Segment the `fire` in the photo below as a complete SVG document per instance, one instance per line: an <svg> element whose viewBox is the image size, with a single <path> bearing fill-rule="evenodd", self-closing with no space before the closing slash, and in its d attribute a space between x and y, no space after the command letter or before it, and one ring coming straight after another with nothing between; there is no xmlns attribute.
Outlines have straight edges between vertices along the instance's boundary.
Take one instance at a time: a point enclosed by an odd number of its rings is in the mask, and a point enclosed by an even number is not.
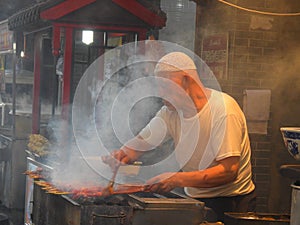
<svg viewBox="0 0 300 225"><path fill-rule="evenodd" d="M72 195L74 198L85 197L98 197L103 196L103 187L89 187L87 188L83 188L72 190Z"/></svg>

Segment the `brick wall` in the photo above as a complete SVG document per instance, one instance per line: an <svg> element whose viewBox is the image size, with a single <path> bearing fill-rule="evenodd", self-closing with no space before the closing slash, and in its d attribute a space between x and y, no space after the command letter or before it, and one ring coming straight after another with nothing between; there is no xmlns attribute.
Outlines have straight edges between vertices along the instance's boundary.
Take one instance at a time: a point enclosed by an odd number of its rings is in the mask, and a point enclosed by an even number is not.
<svg viewBox="0 0 300 225"><path fill-rule="evenodd" d="M262 15L234 8L216 1L208 1L200 0L197 5L197 13L195 51L200 56L202 39L207 34L229 33L228 68L228 79L219 80L222 90L233 96L242 107L243 89L271 89L272 94L270 118L267 135L250 134L252 150L252 160L254 180L257 186L258 200L257 211L264 212L288 212L290 208L290 180L281 177L278 171L281 164L295 163L284 148L279 130L280 126L300 126L299 108L300 104L296 104L300 95L299 75L298 71L300 63L297 57L298 53L297 49L300 48L299 33L300 21L299 17ZM293 0L288 2L276 0L236 0L231 2L240 6L261 11L278 12L300 11L300 2ZM286 96L292 96L293 101L287 101Z"/></svg>

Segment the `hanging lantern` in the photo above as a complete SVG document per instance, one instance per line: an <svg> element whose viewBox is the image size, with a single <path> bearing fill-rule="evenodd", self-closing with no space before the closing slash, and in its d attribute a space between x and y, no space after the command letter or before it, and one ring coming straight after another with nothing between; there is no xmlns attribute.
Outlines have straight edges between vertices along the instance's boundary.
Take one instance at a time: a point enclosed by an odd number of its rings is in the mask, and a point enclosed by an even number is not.
<svg viewBox="0 0 300 225"><path fill-rule="evenodd" d="M82 33L82 42L86 44L87 45L91 44L93 41L94 32L91 30L83 30Z"/></svg>

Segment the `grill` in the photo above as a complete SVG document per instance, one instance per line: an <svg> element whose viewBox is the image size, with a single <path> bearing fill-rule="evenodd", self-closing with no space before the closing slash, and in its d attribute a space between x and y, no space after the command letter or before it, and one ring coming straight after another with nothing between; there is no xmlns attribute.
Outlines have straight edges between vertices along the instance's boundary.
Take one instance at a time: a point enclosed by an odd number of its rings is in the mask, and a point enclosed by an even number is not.
<svg viewBox="0 0 300 225"><path fill-rule="evenodd" d="M133 184L115 185L113 194L106 196L102 194L103 187L95 183L91 184L86 183L83 188L82 182L71 181L71 187L68 182L63 181L61 185L56 179L55 184L51 182L51 174L52 168L46 166L33 160L29 160L37 167L28 168L26 173L28 180L32 179L32 195L27 201L30 206L31 210L28 210L28 216L32 224L39 225L139 225L200 225L205 219L206 209L203 202L188 197L179 193L171 192L165 194L149 193L138 184Z"/></svg>
<svg viewBox="0 0 300 225"><path fill-rule="evenodd" d="M153 193L138 192L133 194L117 194L106 197L85 197L73 199L72 196L47 193L40 185L34 184L33 201L33 209L32 213L33 223L37 225L101 225L161 225L182 225L199 225L204 219L205 215L204 204L196 200L188 198L179 194L171 193L164 195L160 195Z"/></svg>

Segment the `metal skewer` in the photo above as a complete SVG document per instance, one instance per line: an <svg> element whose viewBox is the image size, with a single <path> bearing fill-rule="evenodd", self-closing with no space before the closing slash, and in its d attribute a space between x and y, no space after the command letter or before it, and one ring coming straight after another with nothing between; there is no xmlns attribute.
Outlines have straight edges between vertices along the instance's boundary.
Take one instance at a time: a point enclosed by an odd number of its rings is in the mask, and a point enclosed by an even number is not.
<svg viewBox="0 0 300 225"><path fill-rule="evenodd" d="M110 180L108 185L110 188L114 188L113 187L115 183L115 179L119 168L119 165L117 165L113 172L112 178Z"/></svg>
<svg viewBox="0 0 300 225"><path fill-rule="evenodd" d="M115 167L113 171L113 174L107 186L107 188L106 186L103 190L103 196L108 196L112 194L113 194L113 187L115 183L115 181L117 174L118 171L120 166L120 163L118 163Z"/></svg>

